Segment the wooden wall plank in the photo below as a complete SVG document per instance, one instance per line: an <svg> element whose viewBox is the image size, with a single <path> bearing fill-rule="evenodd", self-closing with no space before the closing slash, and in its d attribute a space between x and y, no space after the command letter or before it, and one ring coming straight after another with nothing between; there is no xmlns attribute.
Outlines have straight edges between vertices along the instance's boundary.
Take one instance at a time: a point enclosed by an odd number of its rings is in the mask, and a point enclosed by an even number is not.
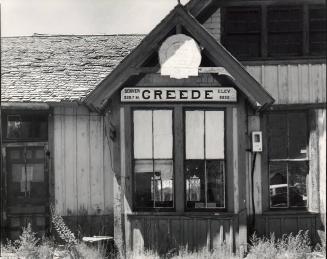
<svg viewBox="0 0 327 259"><path fill-rule="evenodd" d="M269 216L267 220L268 222L268 226L267 233L265 234L269 235L274 232L276 237L280 237L281 236L283 232L282 231L281 218L273 218L275 217L269 218Z"/></svg>
<svg viewBox="0 0 327 259"><path fill-rule="evenodd" d="M260 66L258 65L246 65L246 70L276 99L275 104L291 104L306 103L304 104L313 103L322 103L326 102L326 64L312 64L308 63L304 64L293 64L264 64Z"/></svg>
<svg viewBox="0 0 327 259"><path fill-rule="evenodd" d="M108 126L109 120L108 115L106 115L103 119L103 123L104 127L103 136L104 143L103 144L103 158L104 190L104 214L113 213L113 183L114 173L112 164L113 162L113 142L110 138L109 134L110 134Z"/></svg>
<svg viewBox="0 0 327 259"><path fill-rule="evenodd" d="M170 230L169 221L166 217L165 219L159 219L158 222L158 233L160 236L158 244L158 252L161 253L159 254L164 253L169 250L170 246ZM146 234L145 232L144 234Z"/></svg>
<svg viewBox="0 0 327 259"><path fill-rule="evenodd" d="M104 141L104 132L103 117L97 114L90 115L90 113L85 106L67 105L54 107L54 158L55 192L56 208L59 213L64 216L71 215L80 215L109 214L113 213L113 170L108 143Z"/></svg>
<svg viewBox="0 0 327 259"><path fill-rule="evenodd" d="M103 158L102 154L103 150L103 126L101 118L95 114L90 114L90 174L90 181L91 189L90 187L91 199L91 210L92 214L98 214L103 213L104 209L104 203L103 194L104 196L103 184L104 180L103 175Z"/></svg>
<svg viewBox="0 0 327 259"><path fill-rule="evenodd" d="M195 223L195 227L196 245L196 249L199 250L200 250L204 248L210 249L207 246L207 235L208 231L207 220L203 219L197 219Z"/></svg>
<svg viewBox="0 0 327 259"><path fill-rule="evenodd" d="M262 84L262 73L261 66L255 65L251 66L246 66L246 70L260 83Z"/></svg>
<svg viewBox="0 0 327 259"><path fill-rule="evenodd" d="M172 219L171 222L171 230L172 244L172 248L179 248L179 246L183 245L182 234L182 225L180 220L178 219Z"/></svg>
<svg viewBox="0 0 327 259"><path fill-rule="evenodd" d="M298 65L289 65L287 66L288 72L288 103L298 103L300 99L299 96L299 84L298 80L299 78L298 73L299 73L298 69Z"/></svg>
<svg viewBox="0 0 327 259"><path fill-rule="evenodd" d="M278 77L279 95L279 99L276 100L275 104L284 104L288 103L288 91L289 93L288 84L288 69L287 65L278 65Z"/></svg>
<svg viewBox="0 0 327 259"><path fill-rule="evenodd" d="M309 125L310 129L309 138L309 178L308 195L309 211L314 212L319 212L319 146L318 142L319 138L318 127L318 119L317 110L311 110L309 113Z"/></svg>
<svg viewBox="0 0 327 259"><path fill-rule="evenodd" d="M210 247L211 249L216 248L221 246L223 242L223 237L221 236L221 232L223 231L221 222L218 220L211 220L210 224L211 232L211 245Z"/></svg>
<svg viewBox="0 0 327 259"><path fill-rule="evenodd" d="M278 100L279 98L278 79L278 71L277 66L273 65L265 65L267 66L263 66L264 79L263 84L265 88L272 96L275 100Z"/></svg>
<svg viewBox="0 0 327 259"><path fill-rule="evenodd" d="M64 121L63 120L63 116L59 115L62 113L62 107L55 107L54 110L54 156L53 154L54 161L54 165L53 172L55 175L54 180L55 178L55 207L58 214L64 215L65 207L65 198L64 194L65 194L64 176L64 164L62 160L64 157L64 149L61 148L64 146L63 135L63 129L62 129Z"/></svg>
<svg viewBox="0 0 327 259"><path fill-rule="evenodd" d="M76 153L77 159L76 167L77 175L77 183L78 187L77 191L78 201L78 213L80 214L84 213L85 214L91 214L91 203L90 182L90 172L89 168L90 166L89 161L90 154L89 145L89 136L90 132L89 115L83 115L81 110L79 108L77 111L77 128L76 126L77 141L76 145L77 145Z"/></svg>
<svg viewBox="0 0 327 259"><path fill-rule="evenodd" d="M132 221L132 231L133 239L132 237L133 247L133 252L137 254L142 254L143 251L144 253L144 245L143 232L144 234L143 227L143 220L141 219L137 219Z"/></svg>
<svg viewBox="0 0 327 259"><path fill-rule="evenodd" d="M309 85L310 87L309 74L309 66L306 64L300 64L298 65L299 69L299 94L300 100L299 98L299 103L309 103L310 101L310 90Z"/></svg>
<svg viewBox="0 0 327 259"><path fill-rule="evenodd" d="M65 185L66 211L67 215L73 215L77 213L77 206L78 202L77 191L76 162L77 164L76 157L76 122L77 124L76 115L76 111L75 107L65 107L64 128L64 137L65 159L64 163L65 173L65 182L64 187Z"/></svg>
<svg viewBox="0 0 327 259"><path fill-rule="evenodd" d="M297 234L298 230L298 219L295 215L295 217L286 217L281 219L282 223L282 228L283 234L291 234L289 233Z"/></svg>
<svg viewBox="0 0 327 259"><path fill-rule="evenodd" d="M326 234L326 110L322 109L318 111L318 122L319 138L318 142L319 146L319 184L320 204L320 214L321 212L320 218L324 228Z"/></svg>

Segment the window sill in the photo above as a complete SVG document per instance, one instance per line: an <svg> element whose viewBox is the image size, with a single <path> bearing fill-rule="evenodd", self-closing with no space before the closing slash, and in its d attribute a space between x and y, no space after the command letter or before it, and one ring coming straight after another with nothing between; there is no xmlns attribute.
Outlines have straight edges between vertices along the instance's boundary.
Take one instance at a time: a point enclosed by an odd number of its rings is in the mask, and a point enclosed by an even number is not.
<svg viewBox="0 0 327 259"><path fill-rule="evenodd" d="M207 211L205 212L134 212L127 214L127 217L221 217L230 218L234 216L236 214L228 212Z"/></svg>
<svg viewBox="0 0 327 259"><path fill-rule="evenodd" d="M263 212L262 215L266 216L283 215L309 215L307 216L319 215L319 212L311 212L304 209L298 209L292 210L288 209L282 210L284 209L279 209L277 210L272 210Z"/></svg>

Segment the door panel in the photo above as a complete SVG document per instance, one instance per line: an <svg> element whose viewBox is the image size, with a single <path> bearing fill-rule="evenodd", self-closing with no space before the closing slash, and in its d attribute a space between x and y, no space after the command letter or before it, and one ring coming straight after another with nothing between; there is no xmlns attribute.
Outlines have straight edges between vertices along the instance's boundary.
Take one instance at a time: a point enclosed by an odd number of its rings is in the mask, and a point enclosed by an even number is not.
<svg viewBox="0 0 327 259"><path fill-rule="evenodd" d="M20 232L21 228L26 226L29 222L32 226L33 231L40 233L44 233L48 224L48 213L49 191L47 163L45 152L46 146L22 146L20 147L8 147L6 151L7 157L7 175L6 179L7 193L7 204L6 208L7 214L7 226L9 239L15 239Z"/></svg>

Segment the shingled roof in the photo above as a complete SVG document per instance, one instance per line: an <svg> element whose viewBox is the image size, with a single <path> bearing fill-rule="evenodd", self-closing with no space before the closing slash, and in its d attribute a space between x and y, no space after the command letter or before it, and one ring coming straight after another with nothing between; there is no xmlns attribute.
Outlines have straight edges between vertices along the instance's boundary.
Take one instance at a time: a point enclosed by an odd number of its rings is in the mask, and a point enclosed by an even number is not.
<svg viewBox="0 0 327 259"><path fill-rule="evenodd" d="M106 36L39 36L2 38L2 68L1 75L2 79L1 98L1 102L65 102L82 101L123 59L126 56L137 46L144 37L143 35L108 35Z"/></svg>

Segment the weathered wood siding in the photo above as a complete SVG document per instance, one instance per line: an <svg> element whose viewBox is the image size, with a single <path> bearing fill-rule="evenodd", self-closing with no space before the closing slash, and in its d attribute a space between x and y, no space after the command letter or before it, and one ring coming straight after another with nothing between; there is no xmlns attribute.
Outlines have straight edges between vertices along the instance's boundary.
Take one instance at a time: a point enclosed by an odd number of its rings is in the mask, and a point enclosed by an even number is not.
<svg viewBox="0 0 327 259"><path fill-rule="evenodd" d="M321 226L321 223L319 214L315 214L303 213L300 212L296 213L289 214L285 213L271 213L264 215L257 216L256 221L256 231L259 235L263 235L268 236L273 232L276 238L281 238L285 234L291 234L289 233L297 234L300 230L305 231L309 231L309 234L313 241L317 241L319 239L318 234L318 230Z"/></svg>
<svg viewBox="0 0 327 259"><path fill-rule="evenodd" d="M319 148L319 181L320 209L320 216L322 223L324 227L325 235L326 233L326 111L325 109L321 109L317 111L318 116L318 120L317 122L318 126L319 138L318 142Z"/></svg>
<svg viewBox="0 0 327 259"><path fill-rule="evenodd" d="M218 10L215 12L205 21L203 25L209 33L213 35L216 40L220 42L221 38L221 13L220 9L216 9Z"/></svg>
<svg viewBox="0 0 327 259"><path fill-rule="evenodd" d="M324 103L326 102L326 64L322 63L323 64L306 64L264 65L247 65L245 66L247 70L258 82L262 84L267 91L276 99L275 104L301 104Z"/></svg>
<svg viewBox="0 0 327 259"><path fill-rule="evenodd" d="M130 224L130 231L131 235L129 244L127 244L133 252L148 250L156 251L160 253L164 253L175 248L184 247L193 250L200 250L204 248L209 249L218 248L225 244L232 251L235 238L236 217L230 216L180 216L176 215L162 216L129 216Z"/></svg>
<svg viewBox="0 0 327 259"><path fill-rule="evenodd" d="M57 212L64 216L91 215L104 215L113 213L113 176L110 161L109 139L104 128L104 118L95 113L90 113L84 106L62 106L54 108L54 139L53 143L54 161L53 166L55 182L55 200Z"/></svg>

